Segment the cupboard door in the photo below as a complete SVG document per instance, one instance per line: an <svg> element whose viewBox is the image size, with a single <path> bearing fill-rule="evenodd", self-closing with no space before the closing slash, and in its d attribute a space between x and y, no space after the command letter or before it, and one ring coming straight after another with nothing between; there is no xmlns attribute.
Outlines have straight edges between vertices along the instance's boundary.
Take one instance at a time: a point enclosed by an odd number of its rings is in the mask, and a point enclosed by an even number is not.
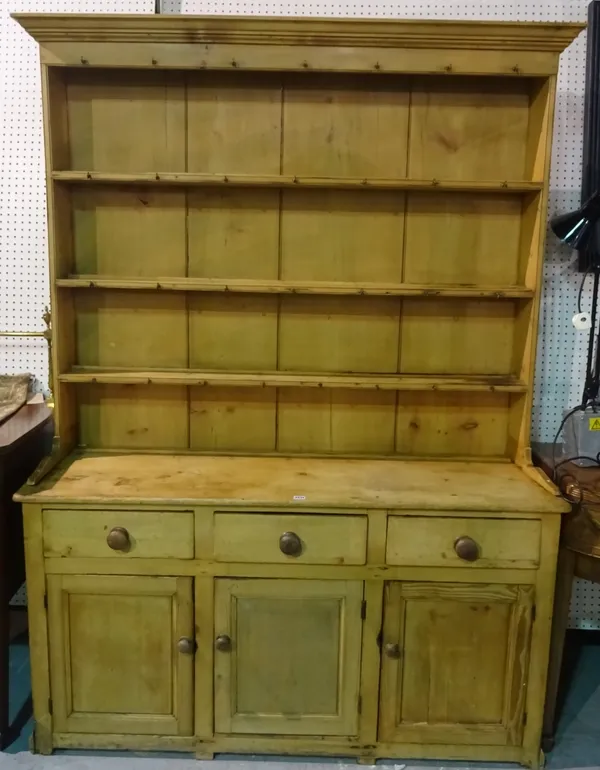
<svg viewBox="0 0 600 770"><path fill-rule="evenodd" d="M48 577L48 614L54 730L60 732L172 735L192 735L193 646L182 641L193 637L192 578L161 577L52 575Z"/></svg>
<svg viewBox="0 0 600 770"><path fill-rule="evenodd" d="M215 728L217 733L248 733L294 735L356 735L358 728L358 707L362 628L361 610L364 584L358 581L272 580L265 579L247 580L217 579L215 603Z"/></svg>
<svg viewBox="0 0 600 770"><path fill-rule="evenodd" d="M386 583L385 597L380 701L380 739L387 742L441 744L521 745L533 603L533 586L415 583Z"/></svg>

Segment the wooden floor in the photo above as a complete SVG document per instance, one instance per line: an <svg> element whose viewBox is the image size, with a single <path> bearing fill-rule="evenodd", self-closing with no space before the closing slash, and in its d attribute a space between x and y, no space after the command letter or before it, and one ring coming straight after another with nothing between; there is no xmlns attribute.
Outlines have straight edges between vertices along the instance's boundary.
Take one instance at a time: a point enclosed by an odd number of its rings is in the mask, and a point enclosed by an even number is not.
<svg viewBox="0 0 600 770"><path fill-rule="evenodd" d="M261 506L275 507L293 505L299 508L376 508L437 511L442 510L517 512L554 512L567 510L568 506L561 498L551 496L523 470L509 463L450 461L425 461L318 459L308 458L204 456L156 454L89 454L68 460L38 486L23 489L19 498L24 501L59 502L104 502L133 501L137 503L162 501Z"/></svg>

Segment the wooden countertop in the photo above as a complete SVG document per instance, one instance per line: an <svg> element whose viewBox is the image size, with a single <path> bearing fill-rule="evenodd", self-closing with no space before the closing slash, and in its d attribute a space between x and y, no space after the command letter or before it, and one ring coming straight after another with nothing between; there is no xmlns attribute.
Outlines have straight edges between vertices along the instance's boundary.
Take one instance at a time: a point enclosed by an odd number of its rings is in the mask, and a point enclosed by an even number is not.
<svg viewBox="0 0 600 770"><path fill-rule="evenodd" d="M104 504L162 503L168 500L170 504L269 507L293 506L306 509L333 508L374 508L418 510L456 510L513 513L523 512L558 513L569 510L569 505L531 479L523 470L509 463L442 461L328 459L271 457L243 457L153 454L89 454L68 459L38 486L22 488L16 497L21 502Z"/></svg>

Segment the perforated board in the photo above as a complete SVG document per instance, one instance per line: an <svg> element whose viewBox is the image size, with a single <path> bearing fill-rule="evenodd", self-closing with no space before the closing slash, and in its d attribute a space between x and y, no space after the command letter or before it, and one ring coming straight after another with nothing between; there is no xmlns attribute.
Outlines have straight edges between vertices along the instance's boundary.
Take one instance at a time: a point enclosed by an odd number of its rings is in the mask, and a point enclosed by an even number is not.
<svg viewBox="0 0 600 770"><path fill-rule="evenodd" d="M134 13L153 13L155 0L0 0L0 331L43 331L42 315L49 300L46 230L46 215L40 73L38 46L10 16L11 12ZM47 388L48 362L46 341L40 338L14 338L0 337L0 373L29 372L35 376L35 390Z"/></svg>
<svg viewBox="0 0 600 770"><path fill-rule="evenodd" d="M0 0L0 181L0 329L29 330L43 328L41 317L48 299L43 151L38 57L35 43L8 17L11 11L153 13L155 0ZM577 403L581 391L586 351L586 334L576 332L570 322L576 308L581 275L575 271L575 256L549 236L546 256L533 421L533 439L551 441L564 409ZM462 2L455 0L389 3L372 0L318 0L302 2L289 0L162 0L163 13L394 18L440 18L527 21L585 21L588 0L497 2ZM579 204L585 74L585 37L583 33L561 58L552 165L550 214L571 209ZM47 386L47 359L44 341L0 338L0 372L31 371L35 376L38 387ZM600 628L600 588L588 583L575 585L571 624L584 628ZM583 307L590 306L591 290L589 285L584 293Z"/></svg>

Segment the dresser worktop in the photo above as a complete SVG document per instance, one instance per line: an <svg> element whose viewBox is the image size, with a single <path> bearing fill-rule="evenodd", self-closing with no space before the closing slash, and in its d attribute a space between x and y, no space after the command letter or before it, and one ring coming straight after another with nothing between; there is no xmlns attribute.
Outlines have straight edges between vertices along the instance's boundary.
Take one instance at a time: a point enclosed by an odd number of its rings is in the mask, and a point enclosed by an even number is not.
<svg viewBox="0 0 600 770"><path fill-rule="evenodd" d="M521 469L510 463L443 461L319 459L311 458L204 456L153 454L90 454L69 459L39 486L22 488L18 500L45 503L73 502L90 503L115 503L133 501L148 503L167 501L171 503L258 506L271 507L292 505L299 508L364 508L497 511L505 513L541 512L558 513L568 510L568 505L561 499L550 495Z"/></svg>

